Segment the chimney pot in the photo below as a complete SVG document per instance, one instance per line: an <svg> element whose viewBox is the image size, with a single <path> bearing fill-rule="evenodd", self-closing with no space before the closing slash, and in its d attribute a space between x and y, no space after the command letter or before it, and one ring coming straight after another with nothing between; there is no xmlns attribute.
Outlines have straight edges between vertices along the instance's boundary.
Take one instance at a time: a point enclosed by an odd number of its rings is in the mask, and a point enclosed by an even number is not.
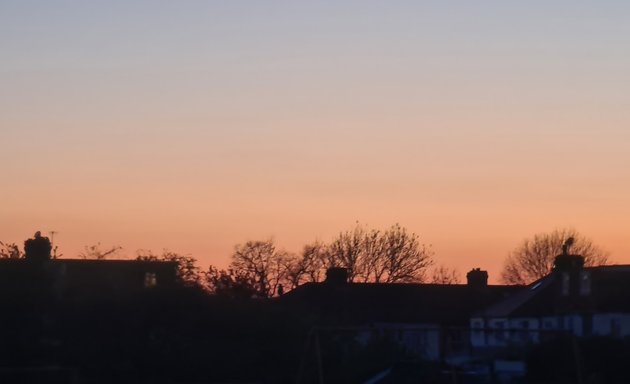
<svg viewBox="0 0 630 384"><path fill-rule="evenodd" d="M474 268L466 274L467 279L467 285L473 287L486 287L488 284L488 272L479 268Z"/></svg>

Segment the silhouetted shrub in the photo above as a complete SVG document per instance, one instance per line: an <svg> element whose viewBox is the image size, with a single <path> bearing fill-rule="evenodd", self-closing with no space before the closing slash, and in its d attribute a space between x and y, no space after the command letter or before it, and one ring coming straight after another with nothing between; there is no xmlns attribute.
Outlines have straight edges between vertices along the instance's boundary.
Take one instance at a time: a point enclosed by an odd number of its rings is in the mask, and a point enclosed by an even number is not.
<svg viewBox="0 0 630 384"><path fill-rule="evenodd" d="M35 232L34 238L28 239L24 242L24 246L25 258L32 261L45 261L51 258L52 245L49 238L41 236L41 232Z"/></svg>

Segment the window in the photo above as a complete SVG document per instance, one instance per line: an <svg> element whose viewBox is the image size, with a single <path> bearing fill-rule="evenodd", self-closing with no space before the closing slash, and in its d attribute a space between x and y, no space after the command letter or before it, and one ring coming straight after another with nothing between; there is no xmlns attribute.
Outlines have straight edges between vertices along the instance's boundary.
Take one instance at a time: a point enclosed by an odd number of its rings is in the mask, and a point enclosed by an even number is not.
<svg viewBox="0 0 630 384"><path fill-rule="evenodd" d="M591 292L591 276L589 271L584 271L580 272L580 294L585 296L590 294Z"/></svg>
<svg viewBox="0 0 630 384"><path fill-rule="evenodd" d="M152 272L146 272L144 278L144 286L147 288L155 287L157 284L157 278L156 273Z"/></svg>
<svg viewBox="0 0 630 384"><path fill-rule="evenodd" d="M450 351L464 351L467 346L466 340L462 331L455 329L451 329L448 334L450 347Z"/></svg>
<svg viewBox="0 0 630 384"><path fill-rule="evenodd" d="M611 320L610 318L610 327L611 333L610 331L610 336L615 337L620 337L621 335L621 323L620 319L616 318L612 318Z"/></svg>
<svg viewBox="0 0 630 384"><path fill-rule="evenodd" d="M471 321L472 336L478 339L483 338L485 334L484 328L484 324L482 319L475 319Z"/></svg>
<svg viewBox="0 0 630 384"><path fill-rule="evenodd" d="M505 325L503 321L497 321L495 324L496 333L495 331L495 337L497 341L501 341L505 340L506 336L505 331L504 332Z"/></svg>
<svg viewBox="0 0 630 384"><path fill-rule="evenodd" d="M530 335L534 335L528 331L530 328L530 321L528 320L522 320L518 322L518 328L522 330L518 332L518 339L522 341L529 341L530 339Z"/></svg>
<svg viewBox="0 0 630 384"><path fill-rule="evenodd" d="M564 296L568 296L570 291L570 277L568 273L567 272L563 272L562 275L562 295Z"/></svg>
<svg viewBox="0 0 630 384"><path fill-rule="evenodd" d="M569 316L565 316L564 321L564 329L567 330L573 330L574 323L573 318L574 317Z"/></svg>

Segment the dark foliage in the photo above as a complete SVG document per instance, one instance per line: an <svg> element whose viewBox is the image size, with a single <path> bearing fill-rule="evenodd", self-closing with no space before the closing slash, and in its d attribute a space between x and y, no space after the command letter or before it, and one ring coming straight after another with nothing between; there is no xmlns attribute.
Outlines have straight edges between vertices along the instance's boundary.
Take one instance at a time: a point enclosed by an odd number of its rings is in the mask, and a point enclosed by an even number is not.
<svg viewBox="0 0 630 384"><path fill-rule="evenodd" d="M33 261L45 261L51 258L52 245L49 238L41 236L41 232L35 232L34 238L28 239L24 242L24 247L25 259Z"/></svg>
<svg viewBox="0 0 630 384"><path fill-rule="evenodd" d="M257 285L255 280L247 274L239 271L229 270L220 270L212 266L210 266L207 272L204 273L206 286L212 294L222 297L236 299L249 299L255 297L257 294Z"/></svg>
<svg viewBox="0 0 630 384"><path fill-rule="evenodd" d="M185 255L175 252L170 251L165 249L161 255L156 254L149 250L139 250L136 260L145 261L158 261L175 262L177 265L177 277L180 283L183 285L191 287L198 287L200 282L200 277L199 268L196 263L198 261L193 257L189 255Z"/></svg>
<svg viewBox="0 0 630 384"><path fill-rule="evenodd" d="M5 243L0 241L0 258L7 258L16 259L22 257L22 253L21 253L17 244L13 243Z"/></svg>

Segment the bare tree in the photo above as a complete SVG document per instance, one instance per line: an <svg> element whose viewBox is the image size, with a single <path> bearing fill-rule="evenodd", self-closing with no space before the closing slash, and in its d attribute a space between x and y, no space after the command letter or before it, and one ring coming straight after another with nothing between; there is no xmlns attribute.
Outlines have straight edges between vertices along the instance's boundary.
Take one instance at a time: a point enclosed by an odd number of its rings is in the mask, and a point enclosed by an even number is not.
<svg viewBox="0 0 630 384"><path fill-rule="evenodd" d="M399 282L417 282L424 281L426 269L433 263L433 253L430 247L420 243L419 237L414 233L409 233L397 223L382 234L382 255L384 262L384 268L385 272L383 281L388 283Z"/></svg>
<svg viewBox="0 0 630 384"><path fill-rule="evenodd" d="M363 231L363 238L362 253L358 270L359 277L361 281L366 282L372 281L378 283L388 277L388 268L387 257L388 249L386 240L387 232L383 233L375 229Z"/></svg>
<svg viewBox="0 0 630 384"><path fill-rule="evenodd" d="M328 245L325 260L326 268L335 267L342 267L347 269L348 273L348 280L352 282L359 277L366 275L364 270L366 266L364 253L364 249L366 233L364 228L358 224L353 230L342 232Z"/></svg>
<svg viewBox="0 0 630 384"><path fill-rule="evenodd" d="M215 267L211 266L204 274L205 283L208 290L215 295L235 299L246 299L254 297L257 291L255 285L255 281L249 276L242 272L231 270L220 270Z"/></svg>
<svg viewBox="0 0 630 384"><path fill-rule="evenodd" d="M318 282L322 280L325 270L324 266L326 254L326 246L322 243L317 241L313 243L305 245L300 257L294 256L287 257L286 262L286 279L291 289L295 288L300 285L307 282Z"/></svg>
<svg viewBox="0 0 630 384"><path fill-rule="evenodd" d="M340 233L327 248L326 257L326 267L343 267L347 269L349 281L394 283L395 282L417 282L424 281L426 269L433 263L433 254L430 247L420 243L418 235L409 232L404 228L397 224L384 231L374 230L367 230L358 224L353 230Z"/></svg>
<svg viewBox="0 0 630 384"><path fill-rule="evenodd" d="M198 287L200 282L200 276L199 269L196 258L189 255L185 255L164 249L161 255L158 255L149 250L138 250L136 260L155 261L160 261L175 262L177 265L177 277L184 285Z"/></svg>
<svg viewBox="0 0 630 384"><path fill-rule="evenodd" d="M461 280L460 277L459 271L453 268L448 267L443 265L441 265L435 268L434 268L432 272L431 283L436 284L459 284Z"/></svg>
<svg viewBox="0 0 630 384"><path fill-rule="evenodd" d="M14 243L6 243L0 242L0 258L12 258L16 259L22 257L23 255L20 251L18 245Z"/></svg>
<svg viewBox="0 0 630 384"><path fill-rule="evenodd" d="M593 243L591 239L585 237L574 229L564 228L545 233L539 233L530 238L526 238L519 246L510 253L506 259L501 276L503 281L508 284L528 284L550 273L554 264L555 257L562 253L562 246L565 240L572 237L574 242L570 253L583 256L585 260L585 266L605 265L608 261L608 253Z"/></svg>
<svg viewBox="0 0 630 384"><path fill-rule="evenodd" d="M123 247L117 246L113 246L103 249L101 247L100 241L99 243L89 246L84 246L84 250L78 255L80 259L85 259L102 260L112 258L116 258L119 254Z"/></svg>
<svg viewBox="0 0 630 384"><path fill-rule="evenodd" d="M278 293L279 287L286 279L286 269L288 254L283 251L277 250L273 240L269 239L264 241L249 241L244 244L237 245L233 254L230 269L242 273L253 280L259 297L271 297Z"/></svg>
<svg viewBox="0 0 630 384"><path fill-rule="evenodd" d="M328 244L316 242L305 246L300 256L292 255L284 251L277 250L273 240L251 241L236 246L228 272L222 275L215 270L212 274L214 281L226 281L229 277L237 274L255 282L258 297L271 297L286 289L293 289L306 282L317 282L322 280L328 267L342 267L348 269L348 281L353 282L379 282L384 283L407 282L420 282L425 280L426 270L433 264L433 253L429 247L421 243L418 236L397 224L384 231L365 228L358 223L353 229L341 233Z"/></svg>

